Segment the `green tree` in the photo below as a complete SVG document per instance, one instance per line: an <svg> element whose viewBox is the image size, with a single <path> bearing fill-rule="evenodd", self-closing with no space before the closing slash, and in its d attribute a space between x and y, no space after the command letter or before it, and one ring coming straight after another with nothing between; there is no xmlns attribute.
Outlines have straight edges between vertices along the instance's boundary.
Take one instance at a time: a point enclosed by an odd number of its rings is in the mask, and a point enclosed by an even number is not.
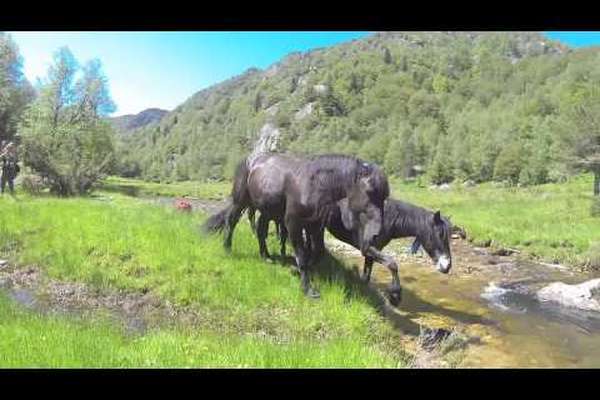
<svg viewBox="0 0 600 400"><path fill-rule="evenodd" d="M523 162L522 156L521 145L520 143L514 142L503 148L496 159L494 166L494 179L500 181L507 180L512 184L518 184Z"/></svg>
<svg viewBox="0 0 600 400"><path fill-rule="evenodd" d="M26 106L35 96L35 91L29 82L24 78L22 70L22 60L18 48L10 36L0 31L0 140L9 140L13 138L17 130L17 126L20 118Z"/></svg>
<svg viewBox="0 0 600 400"><path fill-rule="evenodd" d="M453 178L453 165L450 152L451 151L450 142L446 136L439 137L439 139L435 154L432 163L427 172L430 182L437 185L451 182Z"/></svg>
<svg viewBox="0 0 600 400"><path fill-rule="evenodd" d="M594 196L600 196L600 85L594 83L579 89L573 96L573 101L567 106L563 116L563 121L560 140L563 145L563 159L572 167L578 170L590 171L594 176L593 190Z"/></svg>
<svg viewBox="0 0 600 400"><path fill-rule="evenodd" d="M62 48L54 54L54 61L49 70L46 82L42 84L41 94L26 112L20 131L23 141L23 161L36 172L48 180L53 193L64 196L87 193L101 176L111 168L114 152L114 140L112 127L103 117L115 107L108 94L107 83L98 61L92 61L83 68L81 78L75 82L75 76L79 68L75 59L67 48Z"/></svg>

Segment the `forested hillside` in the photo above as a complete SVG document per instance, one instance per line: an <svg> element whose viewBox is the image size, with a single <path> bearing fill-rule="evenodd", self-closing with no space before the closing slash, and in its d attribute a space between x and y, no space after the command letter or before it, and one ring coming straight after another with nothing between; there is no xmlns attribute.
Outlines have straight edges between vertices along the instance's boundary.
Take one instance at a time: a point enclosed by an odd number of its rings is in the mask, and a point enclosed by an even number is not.
<svg viewBox="0 0 600 400"><path fill-rule="evenodd" d="M571 50L536 33L505 32L397 33L372 34L364 39L306 53L291 54L266 70L251 69L241 75L197 93L160 121L134 132L122 150L122 174L156 180L179 180L229 177L237 160L251 150L260 136L268 136L278 149L303 153L338 152L354 154L382 164L388 173L408 177L423 172L430 182L441 183L457 179L479 181L497 180L525 184L533 184L559 179L567 173L561 158L561 135L565 134L564 108L578 99L589 85L600 82L600 61L597 49Z"/></svg>
<svg viewBox="0 0 600 400"><path fill-rule="evenodd" d="M130 114L109 118L109 120L115 128L120 134L125 135L136 129L140 128L152 123L160 121L169 111L157 108L150 108L135 114Z"/></svg>

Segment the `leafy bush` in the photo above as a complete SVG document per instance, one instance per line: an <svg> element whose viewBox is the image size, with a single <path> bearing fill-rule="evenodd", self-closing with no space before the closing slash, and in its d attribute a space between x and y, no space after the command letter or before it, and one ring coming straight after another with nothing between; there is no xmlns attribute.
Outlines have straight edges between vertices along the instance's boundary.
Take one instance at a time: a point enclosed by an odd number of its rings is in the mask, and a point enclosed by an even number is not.
<svg viewBox="0 0 600 400"><path fill-rule="evenodd" d="M596 195L592 201L591 211L590 211L592 216L595 217L600 217L600 197L597 196Z"/></svg>
<svg viewBox="0 0 600 400"><path fill-rule="evenodd" d="M588 266L594 269L600 269L600 242L593 242L586 254L585 255L586 261Z"/></svg>
<svg viewBox="0 0 600 400"><path fill-rule="evenodd" d="M27 174L29 175L23 175L18 178L18 183L25 192L31 195L39 195L46 186L42 178L38 175Z"/></svg>

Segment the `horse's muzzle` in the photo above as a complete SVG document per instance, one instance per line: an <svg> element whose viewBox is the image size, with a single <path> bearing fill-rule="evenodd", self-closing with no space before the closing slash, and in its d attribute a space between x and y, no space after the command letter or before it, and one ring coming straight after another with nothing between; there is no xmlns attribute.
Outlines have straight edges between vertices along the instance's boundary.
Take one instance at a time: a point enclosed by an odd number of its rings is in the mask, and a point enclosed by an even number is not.
<svg viewBox="0 0 600 400"><path fill-rule="evenodd" d="M450 270L452 266L451 259L445 255L441 255L438 260L436 264L438 271L445 274L449 273Z"/></svg>

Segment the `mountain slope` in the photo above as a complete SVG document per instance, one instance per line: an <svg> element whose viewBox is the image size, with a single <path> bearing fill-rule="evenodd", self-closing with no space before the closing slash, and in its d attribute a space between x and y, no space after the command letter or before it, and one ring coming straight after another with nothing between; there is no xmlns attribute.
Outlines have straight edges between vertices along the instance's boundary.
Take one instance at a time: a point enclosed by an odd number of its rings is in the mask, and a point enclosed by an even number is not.
<svg viewBox="0 0 600 400"><path fill-rule="evenodd" d="M556 131L554 127L561 103L586 76L598 69L597 49L573 51L536 33L522 32L499 33L487 32L386 32L373 34L363 39L305 53L293 53L265 70L251 69L236 77L198 92L158 122L135 131L125 144L121 155L125 165L132 166L146 179L197 179L229 177L239 159L251 151L259 138L278 150L311 153L334 151L355 154L383 165L388 173L408 177L423 169L434 183L456 179L520 181L525 184L556 179L561 172L552 163Z"/></svg>
<svg viewBox="0 0 600 400"><path fill-rule="evenodd" d="M127 134L134 130L159 121L169 112L166 110L155 108L149 108L137 114L131 114L110 118L111 122L117 131L123 134Z"/></svg>

